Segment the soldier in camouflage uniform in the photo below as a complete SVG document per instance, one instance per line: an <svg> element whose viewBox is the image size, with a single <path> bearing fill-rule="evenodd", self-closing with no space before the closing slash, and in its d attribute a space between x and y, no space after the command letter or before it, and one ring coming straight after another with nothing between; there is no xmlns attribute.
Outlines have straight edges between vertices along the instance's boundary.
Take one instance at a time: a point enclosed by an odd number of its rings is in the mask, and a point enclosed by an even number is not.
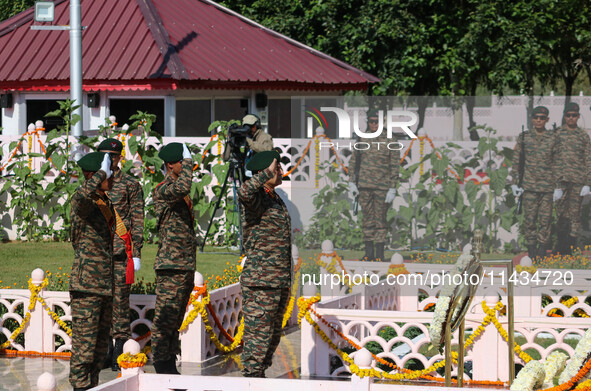
<svg viewBox="0 0 591 391"><path fill-rule="evenodd" d="M558 140L552 131L546 130L545 126L549 120L547 107L539 106L534 108L532 116L533 130L529 130L519 135L513 154L512 179L512 191L517 198L523 194L522 202L524 213L524 221L522 230L527 242L528 254L532 259L545 257L548 247L552 215L552 205L553 192L557 187L558 170L557 161L559 150ZM520 164L524 164L522 184L518 187L519 173ZM520 159L523 147L525 160L521 163Z"/></svg>
<svg viewBox="0 0 591 391"><path fill-rule="evenodd" d="M175 364L176 356L180 351L178 330L182 323L191 292L194 286L194 276L196 264L196 238L194 228L193 206L189 196L192 183L192 157L186 145L179 143L170 143L163 147L158 156L165 162L167 174L163 182L158 185L153 193L153 198L159 236L159 246L154 266L156 273L156 300L155 313L152 331L152 350L154 357L154 366L157 373L172 374L179 374Z"/></svg>
<svg viewBox="0 0 591 391"><path fill-rule="evenodd" d="M71 239L75 254L69 281L70 288L72 323L72 343L69 380L75 390L85 390L98 385L99 375L107 350L112 313L113 293L113 238L115 227L115 213L111 203L105 192L111 189L113 184L112 178L111 163L108 154L93 152L81 158L78 162L83 171L85 181L76 191L71 200Z"/></svg>
<svg viewBox="0 0 591 391"><path fill-rule="evenodd" d="M562 196L557 204L558 219L557 228L558 235L557 252L570 255L572 247L582 247L580 242L578 242L581 231L581 210L582 198L590 193L591 175L591 143L590 138L586 131L577 126L579 115L579 105L571 101L565 106L564 115L565 125L555 131L560 143L559 163L561 167L558 178L558 185Z"/></svg>
<svg viewBox="0 0 591 391"><path fill-rule="evenodd" d="M388 149L387 145L393 140L388 139L385 129L377 138L362 140L369 143L371 147L366 150L353 150L348 169L350 180L350 188L355 198L357 191L360 206L363 213L362 227L365 246L365 254L363 259L369 261L386 261L384 253L387 231L387 211L395 198L400 166L400 151ZM371 110L367 112L368 128L367 133L375 133L379 127L379 118L377 110Z"/></svg>
<svg viewBox="0 0 591 391"><path fill-rule="evenodd" d="M125 226L131 234L132 252L132 259L129 259L126 249L126 242L116 234L114 241L114 269L113 320L111 336L115 341L111 364L112 370L118 371L119 367L117 363L118 356L123 353L123 344L131 337L130 318L130 305L129 301L131 281L126 282L128 262L132 262L134 271L138 271L141 266L141 251L143 243L144 215L144 200L143 191L137 179L130 175L122 172L119 166L123 144L118 140L109 137L99 144L98 151L109 153L113 164L113 187L108 195Z"/></svg>
<svg viewBox="0 0 591 391"><path fill-rule="evenodd" d="M241 275L242 302L244 318L244 348L241 361L244 367L242 374L246 377L265 377L265 370L271 366L273 355L280 341L283 316L289 299L292 274L291 263L291 223L288 211L284 203L273 189L282 183L282 171L279 162L280 156L275 150L256 153L246 168L253 172L253 177L242 185L239 191L239 199L243 207L243 231L247 260Z"/></svg>

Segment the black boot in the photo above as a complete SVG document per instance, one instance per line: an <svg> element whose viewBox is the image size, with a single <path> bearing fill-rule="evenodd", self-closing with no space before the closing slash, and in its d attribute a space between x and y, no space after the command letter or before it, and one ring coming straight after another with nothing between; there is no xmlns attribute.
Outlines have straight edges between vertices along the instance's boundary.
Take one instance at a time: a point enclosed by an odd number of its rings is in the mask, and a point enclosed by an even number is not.
<svg viewBox="0 0 591 391"><path fill-rule="evenodd" d="M557 241L555 253L562 255L571 255L570 248L571 244L570 243L570 234L569 236L570 229L570 225L568 220L564 218L559 218L556 226L557 236Z"/></svg>
<svg viewBox="0 0 591 391"><path fill-rule="evenodd" d="M372 241L366 241L365 244L365 254L361 261L373 261L374 259L374 246Z"/></svg>
<svg viewBox="0 0 591 391"><path fill-rule="evenodd" d="M106 356L104 360L102 369L104 369L110 367L112 363L113 357L113 341L110 337L108 343L108 348Z"/></svg>
<svg viewBox="0 0 591 391"><path fill-rule="evenodd" d="M176 364L176 360L177 359L173 358L168 361L167 362L167 366L168 374L179 375L180 375L180 373L177 369Z"/></svg>
<svg viewBox="0 0 591 391"><path fill-rule="evenodd" d="M376 243L375 246L375 261L379 262L383 262L388 261L385 259L384 250L384 243Z"/></svg>
<svg viewBox="0 0 591 391"><path fill-rule="evenodd" d="M535 260L537 253L536 245L528 245L528 255L532 261Z"/></svg>
<svg viewBox="0 0 591 391"><path fill-rule="evenodd" d="M166 361L155 361L154 364L154 368L157 374L167 374L168 372L167 373L168 362Z"/></svg>
<svg viewBox="0 0 591 391"><path fill-rule="evenodd" d="M112 360L112 364L111 367L112 371L117 371L121 370L117 362L118 357L122 354L123 354L123 346L126 340L122 339L116 339L115 344L113 350Z"/></svg>

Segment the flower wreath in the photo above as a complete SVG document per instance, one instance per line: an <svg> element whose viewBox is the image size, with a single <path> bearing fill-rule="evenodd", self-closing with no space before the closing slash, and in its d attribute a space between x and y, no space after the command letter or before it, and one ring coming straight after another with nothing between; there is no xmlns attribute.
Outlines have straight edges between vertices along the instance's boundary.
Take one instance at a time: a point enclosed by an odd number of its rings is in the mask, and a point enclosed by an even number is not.
<svg viewBox="0 0 591 391"><path fill-rule="evenodd" d="M589 328L578 343L575 350L574 354L559 378L559 382L562 384L570 380L580 371L583 366L587 361L591 353L591 328Z"/></svg>
<svg viewBox="0 0 591 391"><path fill-rule="evenodd" d="M452 298L456 285L446 283L441 289L435 308L432 321L429 330L430 339L435 348L441 350L442 346L443 332L443 328L445 327ZM449 282L453 282L453 277L458 274L462 274L473 258L473 255L469 254L461 254L458 258L454 268L450 274ZM463 301L471 299L469 296L465 296L461 299L462 303L456 307L456 311L463 307Z"/></svg>

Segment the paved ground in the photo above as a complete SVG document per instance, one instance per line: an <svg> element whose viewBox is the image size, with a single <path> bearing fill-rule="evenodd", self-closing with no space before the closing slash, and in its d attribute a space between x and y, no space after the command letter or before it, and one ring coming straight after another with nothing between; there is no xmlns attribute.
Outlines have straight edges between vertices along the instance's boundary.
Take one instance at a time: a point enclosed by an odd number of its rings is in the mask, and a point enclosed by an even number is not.
<svg viewBox="0 0 591 391"><path fill-rule="evenodd" d="M36 383L39 376L44 372L50 372L56 377L58 384L57 391L68 391L73 390L68 382L69 366L69 361L43 358L0 358L0 390L16 390L20 391L37 390ZM266 371L267 378L299 378L300 360L300 330L292 327L282 339L273 359L273 366ZM235 376L241 376L239 367L240 357L239 353L228 355L214 364L203 367L190 363L185 363L178 366L179 371L184 375ZM101 384L116 378L119 373L106 369L101 372L100 377ZM144 369L148 373L155 373L153 366L149 363Z"/></svg>

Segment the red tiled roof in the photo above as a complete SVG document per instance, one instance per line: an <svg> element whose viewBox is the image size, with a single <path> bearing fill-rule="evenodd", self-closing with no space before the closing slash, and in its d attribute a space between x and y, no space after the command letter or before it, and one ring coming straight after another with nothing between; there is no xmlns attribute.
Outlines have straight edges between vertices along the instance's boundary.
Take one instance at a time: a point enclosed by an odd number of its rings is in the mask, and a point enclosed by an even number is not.
<svg viewBox="0 0 591 391"><path fill-rule="evenodd" d="M259 25L213 2L205 0L82 0L82 25L87 27L83 33L83 77L85 90L118 90L198 88L283 89L337 90L346 89L365 89L368 84L380 80L373 76ZM32 8L0 23L0 89L61 91L69 89L69 31L31 30L34 12ZM56 26L69 24L69 1L56 0Z"/></svg>

